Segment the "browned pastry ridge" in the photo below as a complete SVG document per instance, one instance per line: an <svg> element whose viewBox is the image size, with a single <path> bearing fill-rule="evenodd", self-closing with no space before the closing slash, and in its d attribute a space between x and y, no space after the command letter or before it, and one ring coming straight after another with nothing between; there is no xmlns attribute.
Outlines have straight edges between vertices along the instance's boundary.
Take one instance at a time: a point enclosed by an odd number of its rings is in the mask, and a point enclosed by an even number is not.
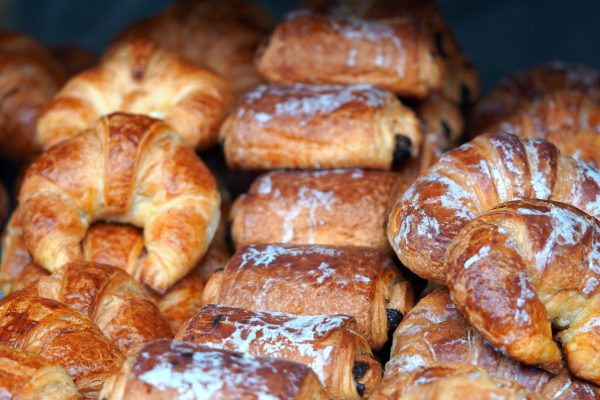
<svg viewBox="0 0 600 400"><path fill-rule="evenodd" d="M286 83L296 82L330 84L353 84L370 83L404 96L422 98L431 91L442 87L444 72L442 61L436 51L433 34L424 20L416 16L408 16L368 20L352 16L333 16L302 10L287 15L284 21L278 25L266 44L258 51L256 65L259 73L271 82Z"/></svg>
<svg viewBox="0 0 600 400"><path fill-rule="evenodd" d="M554 200L570 204L583 210L593 216L600 216L600 173L588 165L562 155L555 146L544 140L521 140L515 136L506 134L480 136L468 143L446 153L440 161L413 183L397 201L391 213L388 225L388 239L404 265L422 277L441 283L445 282L444 262L446 249L461 228L479 215L505 201L534 198Z"/></svg>
<svg viewBox="0 0 600 400"><path fill-rule="evenodd" d="M386 227L388 215L393 202L399 181L397 173L378 171L365 171L357 169L310 172L296 172L276 171L260 176L252 185L247 193L239 197L235 202L231 212L232 226L232 238L238 248L249 244L276 243L319 244L341 246L358 246L374 248L386 252L391 250L386 235Z"/></svg>
<svg viewBox="0 0 600 400"><path fill-rule="evenodd" d="M377 169L390 169L393 161L409 154L416 155L421 141L421 133L417 116L407 107L403 106L393 94L369 85L345 85L273 84L263 85L243 96L238 106L229 116L221 128L220 134L223 141L227 163L231 168L248 170L282 168L305 169L324 169L353 167Z"/></svg>
<svg viewBox="0 0 600 400"><path fill-rule="evenodd" d="M589 383L571 378L566 372L555 376L547 371L519 363L497 350L486 341L478 331L467 322L457 309L446 290L437 289L422 299L408 312L394 333L394 340L390 360L387 364L383 381L371 398L380 399L396 399L411 381L402 378L427 368L451 365L472 365L482 369L493 378L505 381L512 381L548 399L563 400L595 400L600 398L600 389Z"/></svg>
<svg viewBox="0 0 600 400"><path fill-rule="evenodd" d="M323 400L327 398L317 378L310 368L302 364L279 359L251 356L225 350L215 349L195 344L162 339L146 345L139 353L126 361L119 372L106 381L100 394L101 400L136 400L142 398L146 400L192 399L226 399L265 398L283 400Z"/></svg>
<svg viewBox="0 0 600 400"><path fill-rule="evenodd" d="M203 297L204 304L218 304L252 310L274 311L300 315L318 315L345 314L353 316L358 324L358 330L375 350L385 345L390 329L396 326L402 315L413 305L413 294L410 285L395 267L389 255L368 248L278 244L274 245L252 245L238 250L223 270L215 272L206 285Z"/></svg>
<svg viewBox="0 0 600 400"><path fill-rule="evenodd" d="M563 203L535 200L525 200L502 204L479 216L461 229L448 248L447 257L447 283L454 302L472 325L478 329L485 338L515 359L528 364L539 365L550 370L558 370L562 363L561 351L553 339L552 325L556 329L571 372L576 376L600 384L600 221L576 208Z"/></svg>
<svg viewBox="0 0 600 400"><path fill-rule="evenodd" d="M28 36L12 32L0 32L0 99L0 156L18 162L27 162L34 158L41 150L41 146L34 134L37 120L43 108L57 91L65 78L64 71L41 44Z"/></svg>
<svg viewBox="0 0 600 400"><path fill-rule="evenodd" d="M192 270L206 252L218 225L220 197L213 176L191 148L183 144L179 135L163 122L145 116L115 113L103 118L91 129L48 150L29 167L21 190L19 203L26 244L36 262L51 272L57 272L65 263L83 260L81 244L91 223L100 220L130 223L144 228L145 250L132 270L127 271L138 280L158 291L165 291Z"/></svg>
<svg viewBox="0 0 600 400"><path fill-rule="evenodd" d="M211 71L186 62L175 54L160 49L148 42L139 40L114 47L97 67L85 71L71 78L54 97L40 117L36 129L37 137L46 149L76 135L92 126L99 117L118 111L146 115L161 119L174 128L182 137L185 144L199 148L205 148L217 143L218 129L226 114L229 103L228 85L223 78Z"/></svg>
<svg viewBox="0 0 600 400"><path fill-rule="evenodd" d="M78 400L82 398L71 378L63 368L49 362L38 355L33 353L20 351L4 345L0 345L0 391L4 399L31 399L60 400Z"/></svg>
<svg viewBox="0 0 600 400"><path fill-rule="evenodd" d="M352 317L345 315L296 316L282 313L253 311L216 305L205 305L176 336L177 340L261 356L279 358L302 363L311 367L325 387L328 395L333 398L348 399L357 399L364 395L368 396L381 379L381 365L374 359L370 348L364 337L357 333L356 321Z"/></svg>
<svg viewBox="0 0 600 400"><path fill-rule="evenodd" d="M54 300L14 292L0 301L0 344L9 346L21 350L35 353L52 363L60 364L73 378L78 388L86 397L95 398L103 382L120 367L124 360L123 356L114 344L104 336L98 327L88 318Z"/></svg>
<svg viewBox="0 0 600 400"><path fill-rule="evenodd" d="M218 1L202 0L179 0L160 14L140 21L129 27L116 39L117 44L139 38L149 40L170 51L177 52L190 61L211 68L225 77L231 84L235 98L262 82L253 65L255 51L271 27L270 19L266 12L252 2L241 0L222 0Z"/></svg>

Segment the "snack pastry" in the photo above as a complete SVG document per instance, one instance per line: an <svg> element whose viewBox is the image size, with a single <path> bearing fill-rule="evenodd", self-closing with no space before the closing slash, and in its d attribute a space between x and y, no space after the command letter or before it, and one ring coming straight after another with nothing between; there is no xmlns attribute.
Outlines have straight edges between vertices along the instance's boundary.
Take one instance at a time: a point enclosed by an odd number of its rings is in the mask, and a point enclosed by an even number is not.
<svg viewBox="0 0 600 400"><path fill-rule="evenodd" d="M310 368L301 364L277 359L250 356L239 353L211 348L194 344L163 339L148 344L139 353L126 361L119 372L106 381L100 394L100 399L123 400L144 398L148 400L161 399L240 399L244 398L292 400L318 400L327 398L317 378Z"/></svg>
<svg viewBox="0 0 600 400"><path fill-rule="evenodd" d="M351 317L344 315L295 316L290 314L254 311L210 304L203 307L182 329L176 336L177 340L199 344L210 347L243 352L255 355L289 360L305 364L311 367L323 385L331 398L351 399L369 395L373 389L381 379L381 366L373 357L371 350L366 340L357 332L356 321Z"/></svg>
<svg viewBox="0 0 600 400"><path fill-rule="evenodd" d="M139 40L114 47L104 58L100 64L71 78L52 99L39 119L36 130L37 137L46 149L70 138L91 127L100 117L116 112L143 114L163 120L178 132L186 145L204 148L214 145L217 141L218 129L226 114L229 103L228 85L223 78L211 71L186 62L174 53L162 50L148 42Z"/></svg>
<svg viewBox="0 0 600 400"><path fill-rule="evenodd" d="M204 304L217 304L253 310L284 312L297 315L346 314L353 316L358 324L358 330L367 340L373 349L380 349L387 340L389 330L394 328L413 303L413 294L410 285L395 267L390 257L383 253L368 248L322 246L318 245L252 245L238 250L222 271L215 272L206 284L203 296Z"/></svg>
<svg viewBox="0 0 600 400"><path fill-rule="evenodd" d="M521 140L512 134L481 135L469 143L448 152L431 168L411 185L398 200L392 210L388 226L388 238L403 264L421 277L441 283L445 282L444 262L446 249L461 228L479 215L499 204L511 200L536 198L554 200L570 204L583 210L594 217L600 215L600 196L600 174L590 166L561 155L555 146L543 140Z"/></svg>
<svg viewBox="0 0 600 400"><path fill-rule="evenodd" d="M393 94L369 85L343 86L339 85L273 84L263 85L245 95L224 123L220 133L228 166L235 169L252 170L281 168L304 169L325 169L354 167L376 169L390 169L393 161L409 154L416 155L421 141L421 134L418 120L412 110L402 105Z"/></svg>
<svg viewBox="0 0 600 400"><path fill-rule="evenodd" d="M29 168L20 193L20 209L26 245L31 252L35 262L52 272L58 272L65 263L84 259L80 246L91 223L100 220L130 223L144 228L145 251L129 273L137 279L158 291L165 291L192 270L204 254L214 235L219 221L219 195L213 176L191 148L184 145L179 135L162 122L145 116L116 113L103 118L91 129L48 150Z"/></svg>
<svg viewBox="0 0 600 400"><path fill-rule="evenodd" d="M374 171L366 171L358 169L303 172L274 171L260 176L252 185L247 193L239 197L235 202L231 212L232 225L231 229L233 241L238 248L249 244L272 243L319 244L339 246L362 246L389 252L390 248L386 235L387 219L398 183L398 175L392 172Z"/></svg>

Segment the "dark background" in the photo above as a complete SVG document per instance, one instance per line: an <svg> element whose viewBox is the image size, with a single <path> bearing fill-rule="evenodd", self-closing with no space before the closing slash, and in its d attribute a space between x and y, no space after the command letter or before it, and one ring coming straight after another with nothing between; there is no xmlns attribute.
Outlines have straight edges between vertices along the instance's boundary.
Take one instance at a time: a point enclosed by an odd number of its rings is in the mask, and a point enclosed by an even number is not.
<svg viewBox="0 0 600 400"><path fill-rule="evenodd" d="M574 61L600 67L600 1L564 0L499 0L495 1L457 0L438 0L449 23L455 31L467 53L480 71L484 88L490 88L493 83L510 72L550 60ZM2 27L20 30L31 34L49 45L60 43L74 43L99 53L120 30L139 18L157 13L169 4L170 0L107 0L101 1L71 0L0 0L0 23ZM299 1L287 0L256 0L276 18L296 7Z"/></svg>

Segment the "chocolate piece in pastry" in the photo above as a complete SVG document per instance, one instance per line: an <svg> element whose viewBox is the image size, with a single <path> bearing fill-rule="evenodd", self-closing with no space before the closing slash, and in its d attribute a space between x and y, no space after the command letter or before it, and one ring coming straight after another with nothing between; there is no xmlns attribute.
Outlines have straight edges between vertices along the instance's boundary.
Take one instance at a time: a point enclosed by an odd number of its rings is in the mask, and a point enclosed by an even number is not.
<svg viewBox="0 0 600 400"><path fill-rule="evenodd" d="M390 248L386 235L387 220L398 183L398 174L391 172L364 171L357 169L311 172L296 172L276 171L260 176L253 184L248 192L237 199L231 211L233 242L239 247L251 244L270 243L322 244L326 245L371 247L389 253Z"/></svg>
<svg viewBox="0 0 600 400"><path fill-rule="evenodd" d="M216 349L194 344L163 339L148 344L136 355L126 361L119 372L106 381L100 394L100 399L123 400L136 400L142 398L146 400L195 399L239 399L322 400L327 398L320 383L310 368L302 364L277 359L251 356L225 350Z"/></svg>
<svg viewBox="0 0 600 400"><path fill-rule="evenodd" d="M298 316L273 312L262 312L215 305L206 305L187 323L177 335L176 339L212 347L244 352L249 354L283 359L299 362L310 366L323 384L330 397L348 399L369 395L381 378L381 366L373 357L371 350L366 340L357 331L356 321L351 317L343 315Z"/></svg>
<svg viewBox="0 0 600 400"><path fill-rule="evenodd" d="M303 169L325 169L354 167L376 169L390 169L393 161L409 154L416 155L421 141L421 134L418 120L412 110L402 105L393 94L369 85L357 85L351 86L294 84L290 85L262 85L245 95L223 125L220 134L223 141L227 163L232 168L247 170L282 168Z"/></svg>
<svg viewBox="0 0 600 400"><path fill-rule="evenodd" d="M276 311L298 315L345 314L353 316L357 321L359 331L374 349L380 349L387 340L389 330L395 328L401 317L412 305L413 300L411 287L396 268L388 255L371 249L354 247L341 247L310 245L253 245L238 250L223 270L215 272L206 285L203 297L204 304L218 304L254 310Z"/></svg>

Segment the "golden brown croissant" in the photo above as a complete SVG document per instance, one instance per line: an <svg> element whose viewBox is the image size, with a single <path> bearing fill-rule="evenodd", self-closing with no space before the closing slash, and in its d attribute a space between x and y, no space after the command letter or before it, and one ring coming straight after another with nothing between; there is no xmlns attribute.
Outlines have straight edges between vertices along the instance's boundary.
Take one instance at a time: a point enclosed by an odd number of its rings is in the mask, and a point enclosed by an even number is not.
<svg viewBox="0 0 600 400"><path fill-rule="evenodd" d="M299 315L346 314L354 316L358 323L358 330L375 350L381 348L386 342L389 329L394 327L413 303L413 294L410 285L395 267L390 257L383 253L368 248L309 245L254 245L239 249L223 270L215 272L206 285L203 296L204 304L218 304L254 310L276 311Z"/></svg>
<svg viewBox="0 0 600 400"><path fill-rule="evenodd" d="M38 355L33 353L20 351L4 345L0 345L0 391L3 399L19 399L70 400L78 400L84 398L78 391L71 378L63 368L49 362Z"/></svg>
<svg viewBox="0 0 600 400"><path fill-rule="evenodd" d="M38 121L36 132L38 138L46 149L76 135L92 126L99 117L119 111L146 115L161 119L174 128L182 137L185 144L203 149L217 143L218 129L226 114L229 98L227 83L219 75L199 66L186 63L175 54L159 49L149 42L134 41L114 48L97 67L83 72L70 79L44 110Z"/></svg>
<svg viewBox="0 0 600 400"><path fill-rule="evenodd" d="M237 199L231 211L232 222L232 238L237 247L253 244L269 243L322 244L340 246L361 246L374 248L386 252L391 251L386 236L387 219L398 183L398 174L391 172L364 171L357 169L310 172L294 172L276 171L261 176L253 183L248 192Z"/></svg>
<svg viewBox="0 0 600 400"><path fill-rule="evenodd" d="M322 169L357 167L376 169L390 169L395 158L401 158L410 152L415 156L421 141L421 134L418 121L412 110L402 105L394 95L370 85L343 86L339 85L309 85L305 84L279 85L262 85L245 95L236 109L230 115L222 126L220 134L223 141L227 163L232 168L248 170L282 168L305 169Z"/></svg>
<svg viewBox="0 0 600 400"><path fill-rule="evenodd" d="M216 349L194 344L163 339L146 345L136 356L128 359L119 372L106 381L100 394L101 400L136 400L142 398L146 400L193 399L236 399L323 400L327 398L317 378L310 368L302 364L279 359L251 356L225 350Z"/></svg>
<svg viewBox="0 0 600 400"><path fill-rule="evenodd" d="M4 295L10 293L14 282L19 279L25 267L34 262L25 244L22 221L22 214L16 210L11 215L10 219L3 232L2 237L0 273L0 289Z"/></svg>
<svg viewBox="0 0 600 400"><path fill-rule="evenodd" d="M317 14L304 10L289 14L276 28L266 45L258 51L256 65L259 73L271 82L286 83L297 82L331 84L353 84L370 83L404 96L422 98L432 90L441 88L444 74L442 62L436 51L432 32L424 20L416 16L408 16L369 20L351 16Z"/></svg>
<svg viewBox="0 0 600 400"><path fill-rule="evenodd" d="M600 389L589 383L571 378L569 374L563 373L555 376L541 369L516 362L490 345L475 328L468 324L452 302L449 293L444 289L438 289L421 299L417 305L408 312L394 333L394 341L390 360L386 365L385 377L377 392L389 396L402 388L401 377L424 368L446 363L469 364L485 370L492 377L508 381L513 381L548 399L563 400L571 399L588 400L600 399Z"/></svg>
<svg viewBox="0 0 600 400"><path fill-rule="evenodd" d="M472 133L477 134L485 132L488 127L509 116L515 111L534 100L550 93L563 90L574 90L595 95L600 95L600 74L597 70L583 65L558 62L554 62L540 65L531 69L518 72L504 79L486 95L478 103L471 114L471 123Z"/></svg>
<svg viewBox="0 0 600 400"><path fill-rule="evenodd" d="M254 355L284 359L305 364L311 367L325 387L328 395L333 398L353 399L369 394L381 379L381 366L373 357L371 350L366 340L356 332L357 326L354 318L344 315L297 316L282 313L253 311L216 305L206 305L188 322L176 336L177 340L199 344L211 347L244 352Z"/></svg>
<svg viewBox="0 0 600 400"><path fill-rule="evenodd" d="M50 50L52 54L61 65L69 77L71 77L87 69L91 68L97 64L99 60L97 55L81 47L70 44L60 44L52 47Z"/></svg>
<svg viewBox="0 0 600 400"><path fill-rule="evenodd" d="M118 370L125 359L114 344L102 334L100 330L90 319L54 300L14 292L0 301L0 343L21 350L36 353L50 362L59 364L72 376L79 390L88 398L94 398L105 379Z"/></svg>
<svg viewBox="0 0 600 400"><path fill-rule="evenodd" d="M445 282L444 261L446 248L461 228L479 215L500 203L512 200L536 198L554 200L571 204L594 216L600 216L600 174L590 166L561 155L555 146L543 140L521 140L511 134L479 136L469 143L446 153L439 162L413 183L397 201L390 216L388 227L388 238L403 264L422 277L439 282Z"/></svg>
<svg viewBox="0 0 600 400"><path fill-rule="evenodd" d="M600 167L600 156L597 151L600 146L600 99L584 92L578 91L557 91L544 96L521 107L510 115L496 124L486 128L486 132L502 132L514 134L523 138L543 138L553 143L560 149L561 153L589 163L595 167Z"/></svg>
<svg viewBox="0 0 600 400"><path fill-rule="evenodd" d="M447 248L447 283L450 293L458 308L485 338L514 358L527 364L539 365L552 371L561 367L562 353L553 338L552 326L561 331L558 335L571 371L575 375L595 383L600 384L600 222L576 208L562 203L537 200L525 200L502 204L481 215L463 227Z"/></svg>
<svg viewBox="0 0 600 400"><path fill-rule="evenodd" d="M149 40L170 51L177 52L190 61L211 68L227 78L231 84L233 93L237 96L262 82L253 65L255 51L272 25L265 11L253 3L241 0L222 0L218 1L202 0L178 0L170 7L160 14L143 20L127 28L115 41L120 43L139 38Z"/></svg>
<svg viewBox="0 0 600 400"><path fill-rule="evenodd" d="M144 228L145 251L129 274L158 291L164 291L192 270L203 255L213 237L219 221L219 196L213 176L191 148L184 145L178 134L162 122L145 116L115 113L103 118L91 129L48 150L29 168L20 193L20 203L26 244L36 262L52 272L57 272L67 262L82 260L83 256L80 245L90 224L98 219L130 223Z"/></svg>

